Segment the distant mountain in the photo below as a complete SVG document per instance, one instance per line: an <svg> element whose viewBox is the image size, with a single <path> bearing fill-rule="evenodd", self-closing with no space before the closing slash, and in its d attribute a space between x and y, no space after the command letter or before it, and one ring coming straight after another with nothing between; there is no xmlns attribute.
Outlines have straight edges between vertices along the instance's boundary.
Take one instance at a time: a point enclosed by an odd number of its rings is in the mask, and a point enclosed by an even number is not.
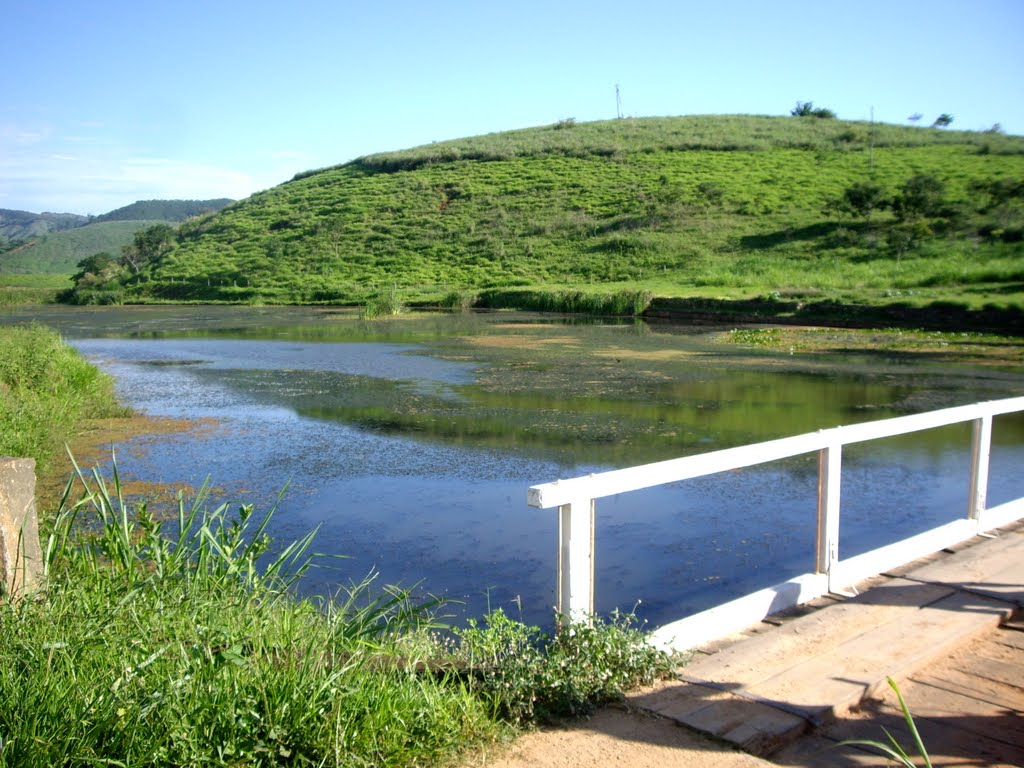
<svg viewBox="0 0 1024 768"><path fill-rule="evenodd" d="M97 253L106 252L114 256L120 255L122 247L131 243L136 232L152 225L166 222L152 221L95 221L73 229L49 233L18 244L9 245L6 249L0 247L0 274L73 274L80 260Z"/></svg>
<svg viewBox="0 0 1024 768"><path fill-rule="evenodd" d="M28 274L39 273L71 274L75 271L77 263L86 257L104 251L117 257L123 246L131 243L135 232L158 223L179 223L193 217L218 211L235 201L227 198L206 200L143 200L96 217L65 213L34 213L17 210L0 209L0 273Z"/></svg>
<svg viewBox="0 0 1024 768"><path fill-rule="evenodd" d="M68 213L33 213L25 211L5 209L0 209L0 245L8 242L19 241L26 241L53 232L76 228L89 223L90 217L81 215Z"/></svg>
<svg viewBox="0 0 1024 768"><path fill-rule="evenodd" d="M147 200L139 201L94 218L96 222L111 221L157 221L180 222L197 215L217 211L236 201L226 198L206 200Z"/></svg>

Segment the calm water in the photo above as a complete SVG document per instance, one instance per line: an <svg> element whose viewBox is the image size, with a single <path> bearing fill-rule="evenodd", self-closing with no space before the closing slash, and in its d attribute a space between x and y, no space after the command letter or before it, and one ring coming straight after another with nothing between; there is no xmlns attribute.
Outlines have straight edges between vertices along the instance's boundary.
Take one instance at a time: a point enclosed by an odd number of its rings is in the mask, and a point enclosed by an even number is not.
<svg viewBox="0 0 1024 768"><path fill-rule="evenodd" d="M803 356L744 349L721 342L720 329L580 324L522 315L435 317L366 325L345 314L309 310L143 309L52 311L38 318L56 325L87 356L114 376L123 401L154 416L213 419L213 428L118 446L118 466L123 475L178 486L198 486L208 477L223 497L268 506L287 483L272 533L286 541L319 526L315 549L336 556L308 575L302 589L323 594L377 570L381 579L464 602L453 610L471 615L499 606L532 622L547 623L555 600L556 513L526 506L527 487L550 480L929 408L1024 394L1020 371L931 366L908 358ZM812 569L817 461L809 456L597 502L597 593L599 611L633 607L655 625ZM968 427L847 448L844 459L841 555L847 556L960 516L966 508ZM1024 419L1004 418L996 421L990 504L1024 493Z"/></svg>

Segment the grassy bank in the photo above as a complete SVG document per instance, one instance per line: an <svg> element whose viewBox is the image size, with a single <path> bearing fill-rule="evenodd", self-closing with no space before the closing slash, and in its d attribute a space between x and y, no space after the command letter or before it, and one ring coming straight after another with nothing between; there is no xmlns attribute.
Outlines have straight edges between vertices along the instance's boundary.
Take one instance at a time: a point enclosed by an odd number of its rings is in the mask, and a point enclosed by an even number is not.
<svg viewBox="0 0 1024 768"><path fill-rule="evenodd" d="M56 332L41 326L7 328L0 336L0 455L36 458L38 474L46 473L54 457L80 428L84 420L125 414L125 410L115 400L112 380L87 362L73 349L65 344Z"/></svg>
<svg viewBox="0 0 1024 768"><path fill-rule="evenodd" d="M167 510L124 497L115 466L111 481L79 471L46 528L44 580L38 593L13 600L0 592L0 767L70 765L239 766L415 766L448 764L457 754L510 734L517 725L578 714L670 670L671 660L650 648L628 618L619 616L552 638L495 612L461 630L443 627L443 605L417 600L408 590L378 586L371 577L329 599L298 599L291 587L316 561L308 554L313 534L291 544L277 544L265 533L274 510L259 515L250 506L208 508L207 489ZM0 337L0 433L7 441L0 452L39 458L52 455L54 442L84 418L117 410L108 381L46 329L16 328Z"/></svg>
<svg viewBox="0 0 1024 768"><path fill-rule="evenodd" d="M56 302L60 293L67 290L71 283L70 276L66 274L39 273L33 274L6 274L0 273L0 307L6 307L37 304L52 304Z"/></svg>

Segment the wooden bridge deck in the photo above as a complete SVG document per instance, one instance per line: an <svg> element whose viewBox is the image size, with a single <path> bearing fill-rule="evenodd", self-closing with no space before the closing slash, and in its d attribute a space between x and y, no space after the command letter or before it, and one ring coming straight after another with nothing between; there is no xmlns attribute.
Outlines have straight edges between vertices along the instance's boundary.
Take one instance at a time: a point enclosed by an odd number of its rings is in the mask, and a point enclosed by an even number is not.
<svg viewBox="0 0 1024 768"><path fill-rule="evenodd" d="M1024 623L1018 618L1024 605L1024 524L998 530L996 538L979 538L864 583L857 597L824 597L772 626L763 624L744 637L716 644L697 653L675 682L631 696L632 704L782 765L889 765L886 759L870 751L836 744L843 739L885 740L884 726L914 754L895 696L885 681L888 676L898 681L935 765L1024 765Z"/></svg>

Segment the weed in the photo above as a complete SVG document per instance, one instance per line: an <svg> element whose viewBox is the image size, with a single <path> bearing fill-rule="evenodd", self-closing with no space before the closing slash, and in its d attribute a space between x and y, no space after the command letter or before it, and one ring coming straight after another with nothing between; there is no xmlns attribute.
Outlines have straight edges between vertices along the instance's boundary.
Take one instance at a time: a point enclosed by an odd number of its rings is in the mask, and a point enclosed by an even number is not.
<svg viewBox="0 0 1024 768"><path fill-rule="evenodd" d="M866 746L879 751L897 763L908 768L915 768L915 764L904 748L889 731L882 728L889 743L873 740L846 740L839 742L838 746ZM899 688L892 678L887 677L887 682L896 694L908 729L918 752L927 768L931 768L932 763L917 729L912 716Z"/></svg>
<svg viewBox="0 0 1024 768"><path fill-rule="evenodd" d="M728 340L733 343L758 346L778 346L781 342L781 333L779 329L774 328L748 329L734 329L728 332Z"/></svg>
<svg viewBox="0 0 1024 768"><path fill-rule="evenodd" d="M576 624L558 630L554 636L545 635L536 626L528 626L508 618L500 608L486 615L480 624L471 619L468 628L458 631L459 654L469 666L471 690L482 696L500 716L518 724L587 713L600 704L620 698L629 688L671 675L679 660L651 646L637 626L635 615L613 612L607 621L595 617L592 625Z"/></svg>

